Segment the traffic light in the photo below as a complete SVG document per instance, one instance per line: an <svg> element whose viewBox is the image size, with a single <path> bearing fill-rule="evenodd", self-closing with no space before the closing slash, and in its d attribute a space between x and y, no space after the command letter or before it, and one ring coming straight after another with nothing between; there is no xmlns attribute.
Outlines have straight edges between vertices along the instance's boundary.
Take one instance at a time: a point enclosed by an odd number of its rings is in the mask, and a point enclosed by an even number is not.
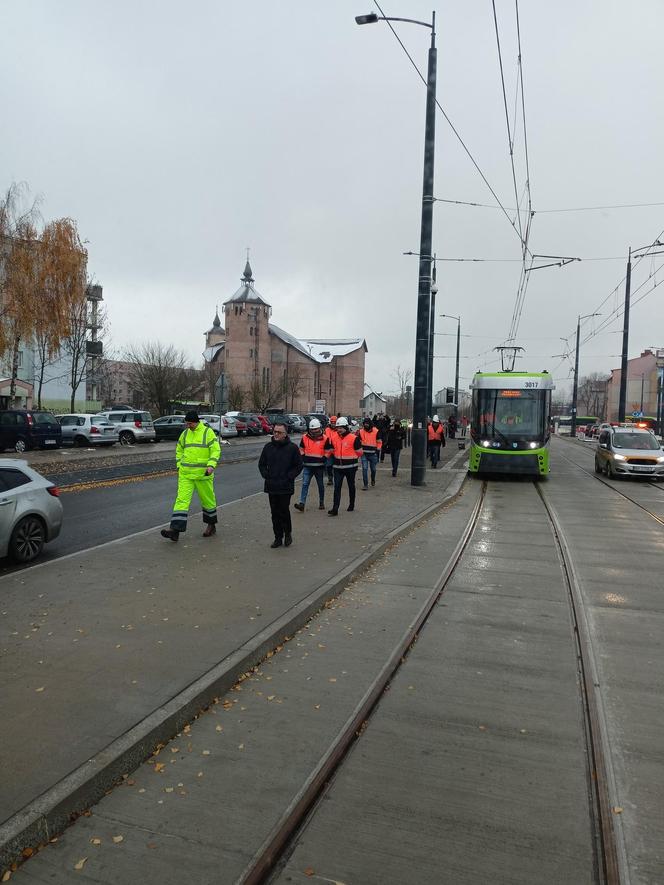
<svg viewBox="0 0 664 885"><path fill-rule="evenodd" d="M449 404L454 403L454 388L452 388L448 387L447 389L446 387L446 404Z"/></svg>

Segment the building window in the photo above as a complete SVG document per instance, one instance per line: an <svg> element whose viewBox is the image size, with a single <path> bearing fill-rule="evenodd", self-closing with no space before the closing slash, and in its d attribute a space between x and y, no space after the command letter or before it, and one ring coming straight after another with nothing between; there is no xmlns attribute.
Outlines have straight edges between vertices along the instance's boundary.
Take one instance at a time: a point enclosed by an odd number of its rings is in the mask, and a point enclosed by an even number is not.
<svg viewBox="0 0 664 885"><path fill-rule="evenodd" d="M250 358L253 358L254 354L254 350L252 349L251 348L249 354Z"/></svg>
<svg viewBox="0 0 664 885"><path fill-rule="evenodd" d="M262 372L262 387L264 391L266 387L266 369L267 368L263 367Z"/></svg>
<svg viewBox="0 0 664 885"><path fill-rule="evenodd" d="M236 316L238 313L238 308L236 304L234 307L234 312Z"/></svg>
<svg viewBox="0 0 664 885"><path fill-rule="evenodd" d="M269 388L270 382L270 368L267 368L266 371L267 385Z"/></svg>
<svg viewBox="0 0 664 885"><path fill-rule="evenodd" d="M253 336L254 330L253 326L252 328L251 326L249 332L250 336Z"/></svg>

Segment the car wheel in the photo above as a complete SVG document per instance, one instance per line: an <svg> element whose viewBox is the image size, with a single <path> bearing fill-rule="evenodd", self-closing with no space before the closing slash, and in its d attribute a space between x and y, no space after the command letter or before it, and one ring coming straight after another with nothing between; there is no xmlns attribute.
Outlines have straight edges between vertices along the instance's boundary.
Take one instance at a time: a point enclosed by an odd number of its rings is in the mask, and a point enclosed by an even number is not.
<svg viewBox="0 0 664 885"><path fill-rule="evenodd" d="M122 431L119 435L119 441L121 445L126 446L133 446L135 442L134 436L131 432L127 431Z"/></svg>
<svg viewBox="0 0 664 885"><path fill-rule="evenodd" d="M77 447L83 447L87 445L87 441L85 437L79 435L79 436L75 437L74 442L74 446Z"/></svg>
<svg viewBox="0 0 664 885"><path fill-rule="evenodd" d="M14 450L18 453L24 453L29 448L25 439L20 436L15 442L14 446Z"/></svg>
<svg viewBox="0 0 664 885"><path fill-rule="evenodd" d="M615 477L610 461L607 460L605 472L607 478L610 479L614 479Z"/></svg>
<svg viewBox="0 0 664 885"><path fill-rule="evenodd" d="M602 468L597 458L595 458L594 469L596 474L601 474L602 472Z"/></svg>
<svg viewBox="0 0 664 885"><path fill-rule="evenodd" d="M27 563L39 555L42 551L46 538L45 526L37 516L28 516L21 520L14 529L10 541L9 548L11 556L16 562Z"/></svg>

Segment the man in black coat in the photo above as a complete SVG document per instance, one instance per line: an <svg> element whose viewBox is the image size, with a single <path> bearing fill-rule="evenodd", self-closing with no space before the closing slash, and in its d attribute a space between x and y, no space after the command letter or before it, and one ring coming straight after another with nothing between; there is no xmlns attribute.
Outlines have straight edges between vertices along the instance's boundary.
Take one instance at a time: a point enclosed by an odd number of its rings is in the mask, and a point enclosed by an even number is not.
<svg viewBox="0 0 664 885"><path fill-rule="evenodd" d="M265 480L264 491L268 493L274 533L274 542L270 545L273 548L292 545L292 528L290 510L290 501L294 491L294 480L304 468L299 448L287 436L286 427L282 424L275 424L271 441L265 445L260 457L258 466L260 474Z"/></svg>

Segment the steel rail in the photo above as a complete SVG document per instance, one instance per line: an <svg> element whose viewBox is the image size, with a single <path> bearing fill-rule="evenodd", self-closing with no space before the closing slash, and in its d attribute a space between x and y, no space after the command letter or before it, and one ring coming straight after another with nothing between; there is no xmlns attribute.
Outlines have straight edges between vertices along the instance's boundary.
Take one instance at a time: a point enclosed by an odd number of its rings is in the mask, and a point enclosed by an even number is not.
<svg viewBox="0 0 664 885"><path fill-rule="evenodd" d="M600 680L580 583L563 529L556 513L540 485L536 483L535 487L547 514L559 553L570 605L577 650L577 656L581 679L581 691L586 729L586 741L591 763L589 770L589 787L593 800L593 815L596 832L596 859L602 885L629 885L630 880L623 828L619 813L613 810L619 806L617 789L613 768Z"/></svg>
<svg viewBox="0 0 664 885"><path fill-rule="evenodd" d="M428 597L356 707L289 805L236 881L237 885L257 885L264 882L325 788L331 777L343 761L354 742L360 737L366 723L395 674L404 662L408 652L441 596L459 562L476 526L484 501L487 483L483 482L478 499L462 534L435 587Z"/></svg>

